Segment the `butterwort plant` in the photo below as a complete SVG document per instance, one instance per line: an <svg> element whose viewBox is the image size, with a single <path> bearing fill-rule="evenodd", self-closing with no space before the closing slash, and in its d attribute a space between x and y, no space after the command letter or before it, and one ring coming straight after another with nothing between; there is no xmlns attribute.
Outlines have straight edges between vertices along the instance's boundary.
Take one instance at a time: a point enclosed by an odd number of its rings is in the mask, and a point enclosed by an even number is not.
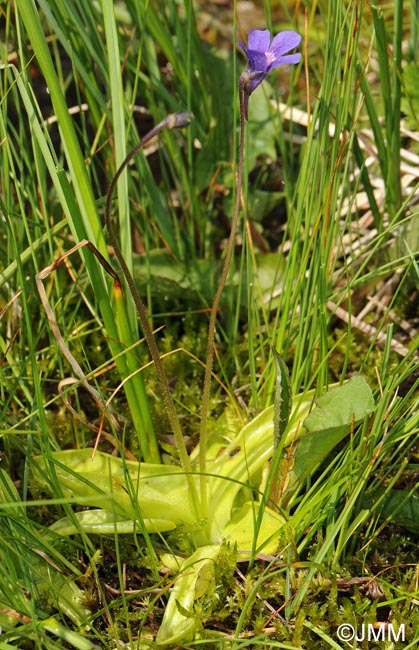
<svg viewBox="0 0 419 650"><path fill-rule="evenodd" d="M88 534L144 534L149 553L155 555L148 533L160 535L178 529L181 536L188 535L193 552L189 557L182 558L166 553L161 556L161 562L177 572L156 640L156 646L173 646L193 640L196 631L201 635L203 606L207 614L211 602L216 602L216 578L214 567L225 552L224 542L230 546L233 560L237 553L242 559L251 560L260 550L268 556L278 551L281 531L288 523L283 513L303 482L326 456L374 407L371 391L362 377L355 377L346 385L335 389L312 411L314 391L294 396L292 403L286 374L278 364L275 404L262 412L228 441L222 436L207 439L207 421L217 313L231 262L240 210L246 118L245 108L250 96L272 68L300 61L300 55L285 55L301 41L297 33L292 37L279 34L271 41L269 32L254 30L249 34L248 48L244 48L248 61L239 83L240 113L240 137L235 204L228 246L220 279L210 314L200 443L188 456L170 388L146 309L125 261L112 225L112 195L123 170L140 149L164 128L175 129L188 127L190 114L181 112L169 115L153 128L131 151L117 171L107 193L105 215L108 235L136 306L144 335L154 362L169 420L179 453L180 466L133 461L99 452L93 458L90 449L60 451L33 459L34 473L43 487L48 489L47 470L53 458L55 476L60 485L60 495L92 508L75 512L52 525L53 534L59 536L78 534L82 530ZM99 260L113 279L113 292L116 308L123 299L122 287L118 276L99 255ZM292 465L286 467L276 483L282 449L291 448ZM274 454L278 460L265 484L264 470ZM269 501L271 494L275 495L274 509ZM238 634L243 619L241 615L236 630ZM79 615L84 617L90 615L82 610ZM194 471L199 458L199 472ZM295 529L292 521L287 530ZM205 600L194 606L205 595Z"/></svg>
<svg viewBox="0 0 419 650"><path fill-rule="evenodd" d="M301 53L287 54L301 43L301 37L296 31L282 31L275 35L271 41L271 31L254 29L249 32L247 48L243 43L239 42L239 46L247 56L247 64L239 78L240 124L239 155L238 162L235 205L229 238L221 276L211 309L207 341L207 350L201 412L200 433L200 470L201 484L200 488L201 502L201 513L204 519L207 518L206 479L207 472L206 467L207 430L211 380L213 365L216 320L221 298L230 268L240 210L243 169L245 133L245 124L248 118L248 104L249 98L271 70L278 67L289 64L297 64L301 59Z"/></svg>

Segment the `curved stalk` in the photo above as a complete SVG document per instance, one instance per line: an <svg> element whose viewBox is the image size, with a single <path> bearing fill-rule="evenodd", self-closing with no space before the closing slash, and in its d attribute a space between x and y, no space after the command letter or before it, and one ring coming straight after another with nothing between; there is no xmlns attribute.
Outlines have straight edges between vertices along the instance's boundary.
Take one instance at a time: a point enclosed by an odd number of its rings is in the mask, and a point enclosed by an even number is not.
<svg viewBox="0 0 419 650"><path fill-rule="evenodd" d="M180 112L167 116L144 136L128 154L116 172L109 187L106 198L105 219L108 236L125 278L137 310L142 330L155 366L164 403L166 408L169 421L175 440L182 468L185 472L193 502L195 506L196 514L199 515L199 498L192 472L190 461L184 441L182 432L167 378L150 323L147 314L147 309L135 285L133 278L120 249L111 221L111 212L112 196L121 173L139 150L143 147L164 128L183 128L189 125L190 119L189 113Z"/></svg>

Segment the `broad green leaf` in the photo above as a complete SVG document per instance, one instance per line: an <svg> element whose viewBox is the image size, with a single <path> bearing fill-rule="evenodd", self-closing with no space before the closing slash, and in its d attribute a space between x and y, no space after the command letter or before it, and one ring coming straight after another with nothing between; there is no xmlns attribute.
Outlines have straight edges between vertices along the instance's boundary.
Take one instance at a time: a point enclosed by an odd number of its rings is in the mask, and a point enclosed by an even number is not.
<svg viewBox="0 0 419 650"><path fill-rule="evenodd" d="M269 308L273 309L278 301L278 292L283 286L285 271L285 262L284 257L275 253L264 253L255 255L255 269L253 270L251 279L248 279L247 270L237 271L232 278L233 289L241 285L245 286L251 281L253 286L252 297L258 306L264 306L269 305ZM241 306L248 309L248 291L241 291Z"/></svg>
<svg viewBox="0 0 419 650"><path fill-rule="evenodd" d="M210 528L210 539L214 541L219 539L228 523L239 494L247 501L251 498L251 490L260 489L262 474L273 454L274 409L271 405L245 426L241 430L226 446L220 447L218 440L214 447L209 450L207 467L211 477L208 484L209 490L209 510L212 514L209 524ZM315 394L311 391L305 394L300 394L294 398L294 406L284 433L284 446L299 439L305 430L302 423L309 413ZM194 449L193 456L199 452Z"/></svg>
<svg viewBox="0 0 419 650"><path fill-rule="evenodd" d="M119 516L114 512L101 509L92 509L75 513L73 521L66 517L55 522L50 528L52 531L64 536L77 534L82 530L87 533L104 534L125 534L139 532L139 526L135 519L125 519ZM144 519L142 523L147 531L151 533L162 532L166 532L175 529L177 524L167 519Z"/></svg>
<svg viewBox="0 0 419 650"><path fill-rule="evenodd" d="M166 606L164 616L156 640L157 644L162 645L184 643L193 639L195 633L200 627L199 617L194 614L194 602L204 594L210 601L215 591L214 570L214 565L221 550L221 545L210 545L199 548L183 562Z"/></svg>
<svg viewBox="0 0 419 650"><path fill-rule="evenodd" d="M248 552L254 546L258 552L268 553L275 553L278 547L278 543L279 533L282 527L286 522L285 518L267 507L264 509L260 527L257 531L257 539L255 543L256 528L258 517L259 504L252 501L248 501L243 504L241 508L234 513L229 522L222 532L222 539L232 544L236 544L239 557L242 551L247 551L243 556L248 557Z"/></svg>
<svg viewBox="0 0 419 650"><path fill-rule="evenodd" d="M134 278L139 290L145 295L149 290L154 297L163 299L178 300L190 304L202 303L209 304L216 288L215 280L218 276L220 266L219 262L210 260L190 260L181 261L165 250L155 250L147 253L147 255L136 256L134 260Z"/></svg>
<svg viewBox="0 0 419 650"><path fill-rule="evenodd" d="M317 406L303 422L307 432L301 437L293 455L293 463L287 488L288 499L294 490L298 488L307 476L315 470L337 444L358 424L366 417L373 412L375 405L371 390L364 378L360 376L355 376L346 383L334 389L317 399Z"/></svg>
<svg viewBox="0 0 419 650"><path fill-rule="evenodd" d="M394 524L399 525L415 533L419 532L419 495L415 492L396 489L387 490L385 488L374 492L372 496L365 496L362 500L362 507L370 509L374 508L374 510L381 517L387 518ZM374 505L378 502L377 506Z"/></svg>
<svg viewBox="0 0 419 650"><path fill-rule="evenodd" d="M154 298L166 301L178 301L188 309L210 305L217 286L217 282L220 272L220 264L218 260L205 260L201 259L187 260L181 260L168 251L157 249L140 256L134 257L134 278L139 291L145 296L149 291ZM261 254L255 256L256 262L256 268L252 276L255 300L259 303L269 303L273 306L273 295L282 285L284 270L284 259L276 254ZM228 281L222 301L222 305L230 305L232 301L232 295L237 295L237 289L240 285L244 286L248 283L246 269L235 273ZM241 308L247 308L247 291L240 291Z"/></svg>
<svg viewBox="0 0 419 650"><path fill-rule="evenodd" d="M179 524L195 523L196 519L193 505L185 476L179 467L126 461L98 451L92 459L92 450L87 449L58 452L54 453L55 471L64 496L76 502L95 507L100 507L109 512L113 512L121 521L130 519L135 520L138 514L135 503L138 501L142 517L146 520L156 520ZM45 470L45 460L37 456L34 460L34 469L38 482L48 488L43 477Z"/></svg>
<svg viewBox="0 0 419 650"><path fill-rule="evenodd" d="M278 191L272 191L257 189L255 188L249 198L249 206L248 213L254 223L260 224L264 218L275 210L278 210L278 206L284 205L284 194ZM277 258L282 257L277 253L266 253L269 255L275 255Z"/></svg>
<svg viewBox="0 0 419 650"><path fill-rule="evenodd" d="M354 376L346 383L327 392L316 400L317 406L304 421L305 428L311 432L337 429L359 423L363 418L374 410L375 406L371 390L364 378L361 376Z"/></svg>

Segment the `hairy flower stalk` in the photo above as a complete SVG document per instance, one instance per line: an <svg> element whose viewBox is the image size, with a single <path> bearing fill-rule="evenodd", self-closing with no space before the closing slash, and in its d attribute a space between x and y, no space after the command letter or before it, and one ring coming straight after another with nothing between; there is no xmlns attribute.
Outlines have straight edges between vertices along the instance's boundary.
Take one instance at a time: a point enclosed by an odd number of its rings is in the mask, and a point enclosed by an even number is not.
<svg viewBox="0 0 419 650"><path fill-rule="evenodd" d="M230 268L239 217L242 187L245 133L245 124L248 118L248 101L251 94L259 86L270 70L283 65L299 63L302 54L284 55L300 43L301 37L298 33L290 31L279 32L271 41L269 30L252 30L248 37L248 48L239 42L240 48L245 52L248 62L239 79L240 123L239 151L237 172L235 204L227 248L221 275L216 293L212 305L209 322L205 371L202 402L200 430L200 455L199 460L200 482L201 516L207 519L207 496L206 453L208 436L207 432L209 408L211 377L213 368L216 321L221 298L226 282Z"/></svg>
<svg viewBox="0 0 419 650"><path fill-rule="evenodd" d="M179 112L167 116L148 133L142 139L129 153L118 169L109 187L106 199L105 219L108 236L124 275L136 307L140 322L157 374L170 425L174 436L182 467L185 472L192 498L197 514L199 514L199 500L195 483L192 474L191 466L173 399L167 378L148 317L146 307L136 288L134 281L120 249L117 239L112 226L111 215L112 195L122 172L138 151L163 129L185 128L190 122L190 115L186 112Z"/></svg>

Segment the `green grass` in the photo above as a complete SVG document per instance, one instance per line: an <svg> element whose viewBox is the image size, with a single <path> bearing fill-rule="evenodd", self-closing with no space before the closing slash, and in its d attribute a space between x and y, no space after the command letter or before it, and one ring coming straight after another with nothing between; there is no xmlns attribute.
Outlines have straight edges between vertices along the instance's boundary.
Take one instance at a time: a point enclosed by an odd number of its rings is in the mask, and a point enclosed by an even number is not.
<svg viewBox="0 0 419 650"><path fill-rule="evenodd" d="M393 647L415 648L419 634L417 572L418 511L416 497L418 443L417 218L418 163L417 116L417 3L397 0L374 7L365 2L261 3L252 24L241 11L198 2L146 1L75 3L65 0L18 0L1 5L0 65L0 446L0 648L149 648L167 645L203 648L347 648L336 634L340 623L405 625L406 639ZM86 245L68 257L70 248L87 238L119 274L104 226L105 194L118 167L138 140L169 113L187 110L193 115L188 130L164 130L154 146L139 152L118 179L111 215L124 257L148 309L192 467L197 466L209 310L217 287L235 202L238 137L238 79L245 60L234 49L252 27L303 33L302 64L271 73L250 99L246 138L243 204L232 265L219 312L205 456L208 477L184 476L159 385L128 288L122 298L108 272ZM375 406L345 420L346 401L337 398L317 429L297 429L294 411L355 374L363 374L372 390ZM35 276L60 259L43 279L46 297L68 354L60 346L36 284ZM199 499L205 486L219 497L205 522L200 521ZM227 531L246 545L246 557L216 539L216 530ZM85 452L100 433L101 471L94 469ZM279 370L272 348L285 360L290 376ZM258 549L257 533L273 537ZM351 404L361 404L365 395L350 394ZM188 501L196 477L198 498ZM150 497L154 479L159 487L159 497Z"/></svg>

